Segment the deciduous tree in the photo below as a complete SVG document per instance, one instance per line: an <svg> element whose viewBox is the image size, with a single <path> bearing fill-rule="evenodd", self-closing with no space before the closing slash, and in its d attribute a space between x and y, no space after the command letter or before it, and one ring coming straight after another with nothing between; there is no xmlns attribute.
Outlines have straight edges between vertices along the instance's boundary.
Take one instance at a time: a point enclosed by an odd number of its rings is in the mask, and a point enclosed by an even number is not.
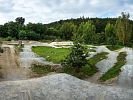
<svg viewBox="0 0 133 100"><path fill-rule="evenodd" d="M130 18L129 13L127 14L123 12L122 12L121 16L117 19L116 24L116 30L119 41L119 43L120 41L123 45L127 43L131 40L132 30L132 26L129 21L129 16Z"/></svg>

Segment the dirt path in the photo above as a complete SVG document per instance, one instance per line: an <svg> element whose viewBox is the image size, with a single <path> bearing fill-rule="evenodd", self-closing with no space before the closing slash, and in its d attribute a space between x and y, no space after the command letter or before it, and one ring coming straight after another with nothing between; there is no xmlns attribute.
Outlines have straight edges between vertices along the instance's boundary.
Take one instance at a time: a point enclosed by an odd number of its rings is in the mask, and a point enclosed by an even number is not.
<svg viewBox="0 0 133 100"><path fill-rule="evenodd" d="M27 79L29 77L28 72L29 74L29 69L23 68L21 67L20 69L19 64L19 59L16 53L15 54L15 49L13 45L3 45L4 51L4 53L1 53L0 56L0 65L1 67L0 72L1 78L0 76L0 81L12 80Z"/></svg>
<svg viewBox="0 0 133 100"><path fill-rule="evenodd" d="M99 78L100 78L102 74L99 72L96 73L92 76L84 80L94 83L101 83L99 82Z"/></svg>

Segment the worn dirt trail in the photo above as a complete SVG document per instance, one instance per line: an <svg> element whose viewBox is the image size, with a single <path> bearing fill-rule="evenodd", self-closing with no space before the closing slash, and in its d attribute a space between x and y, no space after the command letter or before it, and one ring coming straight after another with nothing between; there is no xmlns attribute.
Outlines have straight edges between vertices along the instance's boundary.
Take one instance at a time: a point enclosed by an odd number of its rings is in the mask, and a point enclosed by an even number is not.
<svg viewBox="0 0 133 100"><path fill-rule="evenodd" d="M13 45L3 45L4 51L4 53L1 53L0 56L0 68L1 66L0 73L0 81L15 80L23 79L27 79L29 75L28 76L28 72L29 70L25 68L19 66L19 58L15 51L15 49Z"/></svg>

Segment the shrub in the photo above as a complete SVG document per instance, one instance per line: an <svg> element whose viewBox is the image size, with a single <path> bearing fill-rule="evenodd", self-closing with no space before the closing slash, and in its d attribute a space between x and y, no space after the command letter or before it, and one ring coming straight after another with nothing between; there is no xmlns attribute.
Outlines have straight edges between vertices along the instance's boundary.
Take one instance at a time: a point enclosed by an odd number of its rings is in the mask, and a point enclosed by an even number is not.
<svg viewBox="0 0 133 100"><path fill-rule="evenodd" d="M83 46L81 44L77 43L78 44L74 44L74 46L72 48L71 52L68 56L61 64L63 67L63 72L70 74L79 78L85 78L89 76L94 74L96 71L95 67L94 69L90 64L89 65L86 58L88 55L87 49Z"/></svg>
<svg viewBox="0 0 133 100"><path fill-rule="evenodd" d="M0 46L0 53L3 53L4 52L2 48Z"/></svg>
<svg viewBox="0 0 133 100"><path fill-rule="evenodd" d="M87 59L86 58L88 55L87 49L79 43L75 44L74 45L72 48L71 52L67 57L62 63L63 68L64 67L68 67L67 66L78 68L76 69L83 67L81 66L85 66L87 63Z"/></svg>
<svg viewBox="0 0 133 100"><path fill-rule="evenodd" d="M5 41L11 41L12 39L11 35L10 37L9 35L6 39L5 37Z"/></svg>

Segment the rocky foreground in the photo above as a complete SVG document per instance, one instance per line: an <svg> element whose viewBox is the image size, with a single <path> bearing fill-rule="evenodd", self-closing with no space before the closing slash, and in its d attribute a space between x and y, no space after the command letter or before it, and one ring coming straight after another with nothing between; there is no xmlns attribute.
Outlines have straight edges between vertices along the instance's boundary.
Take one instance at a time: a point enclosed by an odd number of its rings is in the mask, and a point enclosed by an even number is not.
<svg viewBox="0 0 133 100"><path fill-rule="evenodd" d="M133 100L133 89L130 89L108 86L97 85L92 83L81 80L69 75L65 74L55 74L53 75L45 76L45 77L27 80L15 81L1 82L0 85L0 100Z"/></svg>

